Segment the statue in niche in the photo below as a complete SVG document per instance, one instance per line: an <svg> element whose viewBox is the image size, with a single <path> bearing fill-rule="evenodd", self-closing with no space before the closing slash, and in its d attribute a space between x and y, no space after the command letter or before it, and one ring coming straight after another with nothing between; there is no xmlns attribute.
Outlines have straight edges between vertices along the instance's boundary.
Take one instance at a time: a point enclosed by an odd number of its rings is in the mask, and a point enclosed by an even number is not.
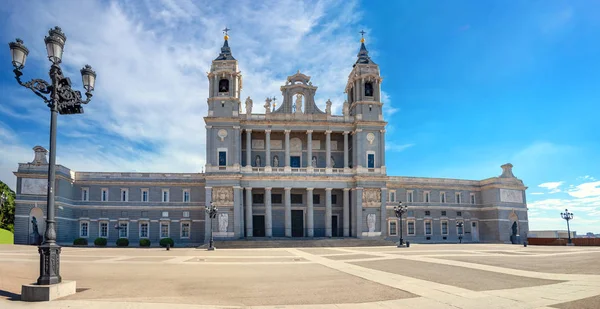
<svg viewBox="0 0 600 309"><path fill-rule="evenodd" d="M256 167L260 167L261 165L261 159L259 155L258 154L255 158L255 165Z"/></svg>
<svg viewBox="0 0 600 309"><path fill-rule="evenodd" d="M279 167L279 161L278 156L274 156L273 159L273 167Z"/></svg>
<svg viewBox="0 0 600 309"><path fill-rule="evenodd" d="M518 227L517 226L517 222L515 222L517 221L513 222L511 229L512 229L512 236L517 236L517 231Z"/></svg>
<svg viewBox="0 0 600 309"><path fill-rule="evenodd" d="M332 103L329 98L326 103L326 113L327 115L331 115L331 111Z"/></svg>
<svg viewBox="0 0 600 309"><path fill-rule="evenodd" d="M223 233L227 232L228 224L228 214L226 213L220 213L218 217L218 221L219 227L218 225L219 232Z"/></svg>
<svg viewBox="0 0 600 309"><path fill-rule="evenodd" d="M332 155L330 158L330 163L332 168L335 167L335 161Z"/></svg>
<svg viewBox="0 0 600 309"><path fill-rule="evenodd" d="M271 104L272 100L271 98L267 98L265 101L265 106L264 104L265 109L265 113L268 114L271 112Z"/></svg>
<svg viewBox="0 0 600 309"><path fill-rule="evenodd" d="M316 156L313 156L312 159L312 167L315 167L316 169L317 165L317 160Z"/></svg>
<svg viewBox="0 0 600 309"><path fill-rule="evenodd" d="M372 213L367 215L367 221L368 231L371 233L375 232L376 218L376 214L375 214Z"/></svg>
<svg viewBox="0 0 600 309"><path fill-rule="evenodd" d="M345 116L349 116L349 105L347 101L344 101L343 106L343 115Z"/></svg>
<svg viewBox="0 0 600 309"><path fill-rule="evenodd" d="M248 116L251 115L252 111L253 102L249 96L248 96L245 102L246 109L246 113Z"/></svg>
<svg viewBox="0 0 600 309"><path fill-rule="evenodd" d="M32 241L30 242L34 245L40 245L42 236L39 233L39 231L36 217L32 217L31 224L32 222L32 227L33 231L31 235Z"/></svg>
<svg viewBox="0 0 600 309"><path fill-rule="evenodd" d="M301 94L297 94L296 97L295 108L295 112L298 113L302 113L302 102L303 96Z"/></svg>

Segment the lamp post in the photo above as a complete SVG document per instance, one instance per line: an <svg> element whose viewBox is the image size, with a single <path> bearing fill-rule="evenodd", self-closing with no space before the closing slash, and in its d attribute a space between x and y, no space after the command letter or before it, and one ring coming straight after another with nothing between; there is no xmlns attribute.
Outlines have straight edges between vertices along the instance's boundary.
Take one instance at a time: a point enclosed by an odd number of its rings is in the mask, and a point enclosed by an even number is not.
<svg viewBox="0 0 600 309"><path fill-rule="evenodd" d="M456 225L458 229L459 239L459 243L462 243L464 223L462 222L457 222Z"/></svg>
<svg viewBox="0 0 600 309"><path fill-rule="evenodd" d="M571 245L572 245L572 241L570 232L570 228L569 221L573 219L573 213L568 212L568 209L565 209L565 212L561 214L562 219L566 220L567 224L568 232L568 244Z"/></svg>
<svg viewBox="0 0 600 309"><path fill-rule="evenodd" d="M211 251L215 250L214 244L213 233L213 218L215 218L218 212L218 210L216 206L215 206L213 202L211 202L209 208L208 206L205 210L207 215L210 219L210 235L209 246L206 250Z"/></svg>
<svg viewBox="0 0 600 309"><path fill-rule="evenodd" d="M403 246L403 227L402 218L403 214L407 212L407 208L408 206L402 204L401 200L398 205L394 207L394 211L396 216L399 220L401 225L400 228L398 248Z"/></svg>
<svg viewBox="0 0 600 309"><path fill-rule="evenodd" d="M82 100L81 92L72 89L70 79L64 76L60 65L66 38L59 26L49 30L49 35L44 38L49 61L52 63L49 71L50 83L42 79L33 79L27 82L21 82L22 71L29 51L24 45L22 40L18 39L14 42L9 43L14 69L15 78L20 85L31 90L44 101L51 111L49 157L47 193L47 213L45 239L38 249L40 256L40 276L37 280L37 285L47 285L61 283L60 268L60 246L56 245L55 210L54 204L55 198L55 173L57 114L78 114L83 113L82 104L87 104L91 99L95 84L96 74L88 64L81 70L83 86L86 91L86 100Z"/></svg>

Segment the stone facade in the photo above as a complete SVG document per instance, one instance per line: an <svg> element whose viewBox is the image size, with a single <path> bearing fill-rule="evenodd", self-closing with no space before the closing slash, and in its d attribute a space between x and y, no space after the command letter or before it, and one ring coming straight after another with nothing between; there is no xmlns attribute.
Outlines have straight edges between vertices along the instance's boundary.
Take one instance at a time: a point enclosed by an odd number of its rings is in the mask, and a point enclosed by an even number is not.
<svg viewBox="0 0 600 309"><path fill-rule="evenodd" d="M417 242L456 242L460 232L465 242L509 242L514 221L521 236L527 236L528 223L524 184L512 174L512 164L504 164L502 175L479 181L450 179L387 176L385 146L385 122L383 118L379 67L370 58L363 42L347 83L342 115L331 115L331 101L327 101L324 112L315 103L314 97L317 89L308 76L299 72L288 77L281 89L283 100L278 107L271 98L265 99L265 114L252 113L254 102L250 97L241 102L242 77L226 37L221 53L213 62L207 77L209 81L208 114L206 118L206 164L204 173L131 173L75 172L63 166L57 166L56 197L59 243L70 243L77 237L95 238L104 236L112 246L118 237L126 237L134 245L142 238L149 238L153 244L168 236L181 245L195 245L207 242L211 226L216 239L232 239L266 237L318 237L397 238L401 225L392 209L400 200L410 208L401 224L405 240ZM34 161L20 164L17 173L17 195L15 225L15 243L28 244L32 233L32 217L36 217L43 235L47 169L46 150L36 145ZM219 209L219 214L211 224L205 220L205 206L214 203ZM457 227L458 222L464 222L462 230Z"/></svg>

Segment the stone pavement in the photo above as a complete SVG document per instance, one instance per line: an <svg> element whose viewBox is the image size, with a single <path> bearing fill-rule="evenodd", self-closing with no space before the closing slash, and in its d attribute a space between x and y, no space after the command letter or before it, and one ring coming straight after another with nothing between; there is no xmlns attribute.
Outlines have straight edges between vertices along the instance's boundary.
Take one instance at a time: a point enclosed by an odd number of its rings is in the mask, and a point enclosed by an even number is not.
<svg viewBox="0 0 600 309"><path fill-rule="evenodd" d="M50 303L26 303L18 301L21 285L35 281L38 275L38 255L35 247L0 245L0 308L164 308L168 303L168 308L257 308L266 309L299 308L510 308L600 308L600 247L553 247L488 244L466 244L422 245L414 244L409 248L381 247L239 249L223 249L211 252L205 250L176 248L169 251L163 249L115 248L63 248L61 270L64 280L77 280L78 293Z"/></svg>

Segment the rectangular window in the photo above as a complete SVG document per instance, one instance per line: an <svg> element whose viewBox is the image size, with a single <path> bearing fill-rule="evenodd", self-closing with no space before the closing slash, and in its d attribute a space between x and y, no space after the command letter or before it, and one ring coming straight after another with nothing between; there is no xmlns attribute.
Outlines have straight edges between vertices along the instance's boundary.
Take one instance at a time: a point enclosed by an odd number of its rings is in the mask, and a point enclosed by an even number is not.
<svg viewBox="0 0 600 309"><path fill-rule="evenodd" d="M80 237L88 238L88 231L89 223L87 222L81 222L80 225Z"/></svg>
<svg viewBox="0 0 600 309"><path fill-rule="evenodd" d="M430 220L426 220L424 221L425 223L425 235L432 235L432 221Z"/></svg>
<svg viewBox="0 0 600 309"><path fill-rule="evenodd" d="M302 204L303 202L303 194L291 194L291 204Z"/></svg>
<svg viewBox="0 0 600 309"><path fill-rule="evenodd" d="M446 203L446 194L445 192L441 192L440 195L440 202L442 203Z"/></svg>
<svg viewBox="0 0 600 309"><path fill-rule="evenodd" d="M313 204L315 205L320 204L320 195L316 194L313 194Z"/></svg>
<svg viewBox="0 0 600 309"><path fill-rule="evenodd" d="M375 168L375 154L371 153L370 152L367 156L367 168Z"/></svg>
<svg viewBox="0 0 600 309"><path fill-rule="evenodd" d="M272 205L273 204L281 204L282 202L282 194L271 194Z"/></svg>
<svg viewBox="0 0 600 309"><path fill-rule="evenodd" d="M108 201L108 190L107 188L103 188L101 191L101 201Z"/></svg>
<svg viewBox="0 0 600 309"><path fill-rule="evenodd" d="M461 193L458 192L455 194L456 198L456 203L460 204L461 202Z"/></svg>
<svg viewBox="0 0 600 309"><path fill-rule="evenodd" d="M149 200L149 190L147 189L142 189L141 192L141 201L144 202L148 202Z"/></svg>
<svg viewBox="0 0 600 309"><path fill-rule="evenodd" d="M407 234L410 235L414 236L415 234L415 221L407 221Z"/></svg>
<svg viewBox="0 0 600 309"><path fill-rule="evenodd" d="M447 216L446 211L441 211L441 215L444 216L446 216L446 214Z"/></svg>
<svg viewBox="0 0 600 309"><path fill-rule="evenodd" d="M169 190L167 189L163 189L162 192L162 202L169 202Z"/></svg>
<svg viewBox="0 0 600 309"><path fill-rule="evenodd" d="M389 228L388 233L389 231L389 236L396 236L398 232L397 229L397 221L393 220L392 220L390 221L389 222Z"/></svg>
<svg viewBox="0 0 600 309"><path fill-rule="evenodd" d="M413 191L407 191L407 202L412 203L413 201Z"/></svg>
<svg viewBox="0 0 600 309"><path fill-rule="evenodd" d="M264 204L264 194L253 194L252 197L252 203L255 204Z"/></svg>
<svg viewBox="0 0 600 309"><path fill-rule="evenodd" d="M163 211L162 214L163 219L164 218L168 218L169 216L169 212L167 211Z"/></svg>
<svg viewBox="0 0 600 309"><path fill-rule="evenodd" d="M190 236L190 223L188 222L185 222L181 223L181 233L180 238L189 238Z"/></svg>
<svg viewBox="0 0 600 309"><path fill-rule="evenodd" d="M122 238L127 238L128 236L128 222L119 222L119 237Z"/></svg>
<svg viewBox="0 0 600 309"><path fill-rule="evenodd" d="M87 188L82 188L82 201L89 201L89 189Z"/></svg>
<svg viewBox="0 0 600 309"><path fill-rule="evenodd" d="M169 236L169 223L163 222L161 222L160 227L160 237L163 238L168 238Z"/></svg>
<svg viewBox="0 0 600 309"><path fill-rule="evenodd" d="M425 192L424 195L424 201L425 203L429 203L430 201L430 192Z"/></svg>
<svg viewBox="0 0 600 309"><path fill-rule="evenodd" d="M448 221L441 221L441 231L442 235L448 235Z"/></svg>
<svg viewBox="0 0 600 309"><path fill-rule="evenodd" d="M140 233L139 237L142 238L148 238L149 236L148 234L149 226L148 222L141 222L140 225Z"/></svg>
<svg viewBox="0 0 600 309"><path fill-rule="evenodd" d="M391 202L395 202L396 200L396 192L394 191L390 191L389 196L389 201Z"/></svg>
<svg viewBox="0 0 600 309"><path fill-rule="evenodd" d="M183 211L183 217L185 218L189 218L190 214L189 211Z"/></svg>
<svg viewBox="0 0 600 309"><path fill-rule="evenodd" d="M430 211L425 211L425 216L430 216L431 215Z"/></svg>
<svg viewBox="0 0 600 309"><path fill-rule="evenodd" d="M471 193L470 196L470 203L472 204L476 204L475 198L475 194Z"/></svg>
<svg viewBox="0 0 600 309"><path fill-rule="evenodd" d="M189 189L184 189L183 194L183 202L190 202L190 193Z"/></svg>
<svg viewBox="0 0 600 309"><path fill-rule="evenodd" d="M108 222L100 222L99 227L99 237L106 238L108 238Z"/></svg>
<svg viewBox="0 0 600 309"><path fill-rule="evenodd" d="M332 203L332 205L336 205L337 203L337 195L333 195L333 193L331 197Z"/></svg>
<svg viewBox="0 0 600 309"><path fill-rule="evenodd" d="M462 212L461 211L457 211L456 214L458 217L462 217Z"/></svg>
<svg viewBox="0 0 600 309"><path fill-rule="evenodd" d="M121 201L125 202L128 201L128 189L121 189Z"/></svg>
<svg viewBox="0 0 600 309"><path fill-rule="evenodd" d="M407 217L414 217L414 211L413 210L409 210L407 213Z"/></svg>
<svg viewBox="0 0 600 309"><path fill-rule="evenodd" d="M219 166L226 166L227 164L227 152L225 151L219 151L218 154L218 160Z"/></svg>

